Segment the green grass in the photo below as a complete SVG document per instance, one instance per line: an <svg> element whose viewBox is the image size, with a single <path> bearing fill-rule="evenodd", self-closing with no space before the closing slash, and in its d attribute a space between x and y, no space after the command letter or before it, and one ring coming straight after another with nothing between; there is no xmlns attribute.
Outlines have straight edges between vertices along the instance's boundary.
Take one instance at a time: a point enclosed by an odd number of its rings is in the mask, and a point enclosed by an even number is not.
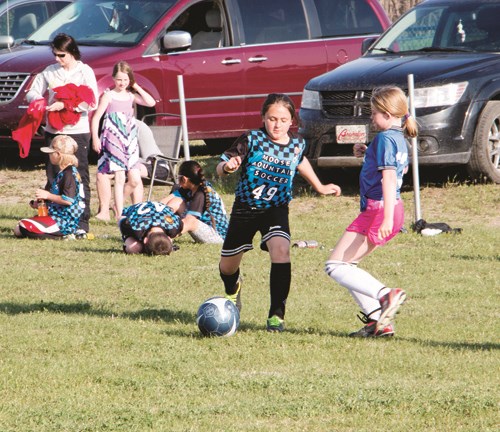
<svg viewBox="0 0 500 432"><path fill-rule="evenodd" d="M322 246L316 249L292 249L293 275L287 315L287 333L271 335L264 331L269 299L269 257L257 249L245 255L242 268L244 274L242 319L239 331L232 338L202 338L195 324L196 309L205 298L224 293L218 274L219 246L192 244L188 236L179 239L180 250L170 257L125 256L122 252L118 230L113 224L93 223L96 240L59 242L21 240L13 238L11 230L19 218L32 214L26 203L33 191L30 185L43 182L42 170L0 170L0 262L3 268L0 297L0 431L410 431L499 431L499 369L500 205L499 186L451 182L421 187L422 213L426 220L463 228L463 234L423 238L409 230L413 212L413 196L409 187L403 195L407 211L409 233L400 235L363 262L362 266L391 286L403 286L410 296L397 320L397 336L390 340L352 340L346 335L362 325L356 318L357 308L346 291L327 278L322 269L329 250L358 211L358 199L353 186L340 182L346 193L342 198L320 197L303 188L290 207L293 239L316 239ZM215 183L230 207L234 178ZM215 159L202 158L208 174L214 171ZM156 198L165 193L165 187L154 188Z"/></svg>

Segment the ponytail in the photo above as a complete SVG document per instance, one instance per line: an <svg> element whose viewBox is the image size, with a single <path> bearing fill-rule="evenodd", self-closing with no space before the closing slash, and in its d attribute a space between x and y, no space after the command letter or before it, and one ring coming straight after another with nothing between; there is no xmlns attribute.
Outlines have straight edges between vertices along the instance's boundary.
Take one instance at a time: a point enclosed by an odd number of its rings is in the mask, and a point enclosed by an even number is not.
<svg viewBox="0 0 500 432"><path fill-rule="evenodd" d="M214 230L216 229L216 223L215 219L210 210L211 206L210 189L207 185L206 180L203 174L202 182L200 185L202 188L205 195L205 201L206 211L207 211L209 215L211 220L211 224Z"/></svg>
<svg viewBox="0 0 500 432"><path fill-rule="evenodd" d="M380 112L385 112L389 113L395 117L401 118L402 126L407 135L411 137L417 136L418 130L418 126L416 120L409 113L407 98L404 92L399 87L393 86L386 86L373 89L371 99L371 105L376 108Z"/></svg>
<svg viewBox="0 0 500 432"><path fill-rule="evenodd" d="M406 114L402 119L402 126L407 135L411 137L416 137L418 133L418 128L417 123L415 118L409 114Z"/></svg>

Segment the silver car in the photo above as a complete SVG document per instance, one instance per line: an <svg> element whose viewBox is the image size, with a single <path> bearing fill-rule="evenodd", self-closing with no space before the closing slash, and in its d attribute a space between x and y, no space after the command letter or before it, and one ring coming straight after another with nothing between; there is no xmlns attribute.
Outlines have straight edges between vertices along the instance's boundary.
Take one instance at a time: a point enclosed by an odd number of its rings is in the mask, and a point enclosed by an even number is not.
<svg viewBox="0 0 500 432"><path fill-rule="evenodd" d="M3 45L7 45L7 41L16 41L24 39L32 33L53 15L73 1L74 0L0 0L0 39Z"/></svg>

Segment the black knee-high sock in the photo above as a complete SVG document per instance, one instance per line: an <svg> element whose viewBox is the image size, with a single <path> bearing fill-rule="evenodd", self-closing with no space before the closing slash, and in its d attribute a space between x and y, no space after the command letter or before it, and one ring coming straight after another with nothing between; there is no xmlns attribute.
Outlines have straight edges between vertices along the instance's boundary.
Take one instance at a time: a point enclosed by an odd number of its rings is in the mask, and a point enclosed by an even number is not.
<svg viewBox="0 0 500 432"><path fill-rule="evenodd" d="M270 288L271 304L269 312L269 317L276 315L284 320L286 301L290 290L291 278L291 263L271 263L270 282Z"/></svg>
<svg viewBox="0 0 500 432"><path fill-rule="evenodd" d="M238 269L234 274L230 275L226 275L221 272L220 271L220 276L224 284L226 294L230 295L235 294L235 293L237 289L237 283L240 273L239 267Z"/></svg>

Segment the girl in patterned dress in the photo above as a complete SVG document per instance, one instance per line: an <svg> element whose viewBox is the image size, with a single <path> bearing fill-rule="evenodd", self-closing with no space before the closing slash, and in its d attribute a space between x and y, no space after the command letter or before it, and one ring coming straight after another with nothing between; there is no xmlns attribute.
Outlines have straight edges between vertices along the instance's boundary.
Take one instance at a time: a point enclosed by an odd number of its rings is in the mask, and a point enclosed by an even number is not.
<svg viewBox="0 0 500 432"><path fill-rule="evenodd" d="M341 195L340 187L334 184L322 184L315 173L308 159L304 156L305 142L303 138L289 131L297 115L291 98L283 94L270 94L264 102L261 112L264 127L244 133L221 157L221 161L217 167L217 174L222 175L230 174L241 168L240 178L237 186L227 234L222 247L219 269L221 278L225 287L226 297L232 300L240 310L241 306L240 293L241 288L240 265L244 253L253 249L253 238L258 230L262 234L260 249L269 252L271 262L270 281L271 302L266 327L269 332L281 332L284 328L285 307L291 283L290 236L288 205L292 198L292 182L297 171L319 194Z"/></svg>
<svg viewBox="0 0 500 432"><path fill-rule="evenodd" d="M99 199L99 211L96 216L97 220L110 220L111 180L113 174L115 179L114 192L115 215L118 220L121 215L124 204L124 197L129 196L141 180L140 174L139 149L137 139L137 127L134 112L134 103L150 107L154 106L156 102L153 97L140 87L135 81L132 69L127 63L122 61L114 65L113 76L115 87L111 90L104 91L91 123L93 148L99 154L97 178L97 188ZM100 138L99 135L99 123L104 113L104 118ZM135 203L142 201L142 197L138 197L134 193Z"/></svg>

